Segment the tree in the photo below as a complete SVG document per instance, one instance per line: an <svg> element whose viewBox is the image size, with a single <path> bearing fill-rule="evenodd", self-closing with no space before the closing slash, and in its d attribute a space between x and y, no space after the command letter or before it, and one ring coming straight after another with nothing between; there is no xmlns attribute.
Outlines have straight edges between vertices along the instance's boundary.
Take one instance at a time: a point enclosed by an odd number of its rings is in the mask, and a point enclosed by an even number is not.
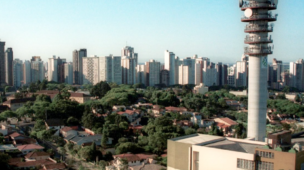
<svg viewBox="0 0 304 170"><path fill-rule="evenodd" d="M108 125L106 124L104 124L103 129L101 142L101 146L105 148L106 147L109 135Z"/></svg>
<svg viewBox="0 0 304 170"><path fill-rule="evenodd" d="M105 96L107 92L111 90L111 88L107 82L103 81L100 82L93 86L93 87L90 92L91 95L96 97L100 99L104 96Z"/></svg>
<svg viewBox="0 0 304 170"><path fill-rule="evenodd" d="M8 162L10 158L10 156L8 154L4 153L0 153L0 164L1 170L9 170L10 169L8 163Z"/></svg>
<svg viewBox="0 0 304 170"><path fill-rule="evenodd" d="M196 132L196 130L192 128L187 128L185 131L185 135L195 134Z"/></svg>
<svg viewBox="0 0 304 170"><path fill-rule="evenodd" d="M6 93L10 91L10 86L5 86L5 91Z"/></svg>
<svg viewBox="0 0 304 170"><path fill-rule="evenodd" d="M296 94L295 99L296 102L300 102L301 100L299 94Z"/></svg>

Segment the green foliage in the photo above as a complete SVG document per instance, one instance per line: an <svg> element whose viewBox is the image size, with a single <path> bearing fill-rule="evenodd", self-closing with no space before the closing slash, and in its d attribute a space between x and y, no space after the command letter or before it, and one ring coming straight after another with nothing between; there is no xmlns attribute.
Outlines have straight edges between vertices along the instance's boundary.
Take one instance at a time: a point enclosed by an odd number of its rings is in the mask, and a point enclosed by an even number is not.
<svg viewBox="0 0 304 170"><path fill-rule="evenodd" d="M101 98L106 95L107 92L111 90L111 88L107 82L103 81L100 82L93 86L94 87L90 90L90 94L93 96L97 96L95 97Z"/></svg>
<svg viewBox="0 0 304 170"><path fill-rule="evenodd" d="M189 135L197 133L196 132L196 130L192 128L187 128L185 131L185 135Z"/></svg>
<svg viewBox="0 0 304 170"><path fill-rule="evenodd" d="M70 126L77 126L81 124L79 122L78 119L74 118L76 117L70 116L67 120L67 125Z"/></svg>
<svg viewBox="0 0 304 170"><path fill-rule="evenodd" d="M113 105L130 105L136 102L138 98L138 96L135 89L131 88L129 89L119 87L121 88L114 88L109 91L108 92L100 101L103 106L110 107L111 107L112 109Z"/></svg>
<svg viewBox="0 0 304 170"><path fill-rule="evenodd" d="M179 106L180 104L180 102L176 95L173 91L161 92L163 91L153 91L152 95L150 99L150 102L154 104L165 106Z"/></svg>
<svg viewBox="0 0 304 170"><path fill-rule="evenodd" d="M10 156L8 154L4 153L0 153L0 164L1 170L9 170L10 169L8 163L8 162L10 158Z"/></svg>
<svg viewBox="0 0 304 170"><path fill-rule="evenodd" d="M277 113L284 113L289 114L296 115L300 117L303 117L304 115L304 106L302 106L296 103L294 103L288 100L281 99L277 99L273 100L271 99L267 101L267 107L269 108L276 109L277 111Z"/></svg>
<svg viewBox="0 0 304 170"><path fill-rule="evenodd" d="M248 113L246 112L228 111L227 113L227 117L232 118L230 119L237 120L243 122L247 122L248 120Z"/></svg>
<svg viewBox="0 0 304 170"><path fill-rule="evenodd" d="M129 152L134 153L139 153L143 151L143 149L137 144L130 142L124 142L126 143L122 143L116 148L115 152L116 154L120 154Z"/></svg>
<svg viewBox="0 0 304 170"><path fill-rule="evenodd" d="M7 120L7 118L17 117L17 114L14 112L10 110L7 110L5 111L1 113L0 112L0 117L3 119Z"/></svg>

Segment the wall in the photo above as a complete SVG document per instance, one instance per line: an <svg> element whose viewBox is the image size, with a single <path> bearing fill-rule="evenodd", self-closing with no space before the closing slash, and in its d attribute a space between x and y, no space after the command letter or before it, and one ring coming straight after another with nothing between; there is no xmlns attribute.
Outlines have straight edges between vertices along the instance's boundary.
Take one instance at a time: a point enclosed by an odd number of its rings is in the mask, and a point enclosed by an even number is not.
<svg viewBox="0 0 304 170"><path fill-rule="evenodd" d="M199 152L199 170L221 170L223 169L236 170L240 168L237 168L237 158L239 158L249 160L254 160L254 154L245 153L226 150L213 148L204 146L193 145L193 152Z"/></svg>
<svg viewBox="0 0 304 170"><path fill-rule="evenodd" d="M168 140L167 159L167 169L170 170L188 170L189 165L189 161L187 161L189 158L189 148L193 145L184 143Z"/></svg>

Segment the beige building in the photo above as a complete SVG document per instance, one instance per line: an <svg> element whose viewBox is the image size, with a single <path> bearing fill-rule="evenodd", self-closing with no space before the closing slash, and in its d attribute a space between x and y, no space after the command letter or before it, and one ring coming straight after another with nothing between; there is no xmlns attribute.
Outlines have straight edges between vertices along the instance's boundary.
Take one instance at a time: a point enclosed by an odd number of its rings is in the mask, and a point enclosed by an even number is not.
<svg viewBox="0 0 304 170"><path fill-rule="evenodd" d="M99 81L99 57L95 57L97 56L93 57L86 57L82 58L83 68L83 84L93 84L93 85L98 83Z"/></svg>
<svg viewBox="0 0 304 170"><path fill-rule="evenodd" d="M189 66L181 65L177 68L179 68L179 83L177 84L185 85L189 84L189 71L188 73L189 69Z"/></svg>
<svg viewBox="0 0 304 170"><path fill-rule="evenodd" d="M207 93L209 88L203 85L205 84L201 83L199 85L195 86L193 90L195 94L196 93L203 94Z"/></svg>
<svg viewBox="0 0 304 170"><path fill-rule="evenodd" d="M12 111L15 111L19 108L23 106L26 102L31 101L35 101L35 98L24 98L22 99L15 99L9 100L4 102L3 105L5 105L9 107Z"/></svg>
<svg viewBox="0 0 304 170"><path fill-rule="evenodd" d="M265 142L254 141L242 139L230 138L217 136L197 134L193 134L168 140L167 170L220 170L224 169L231 170L233 169L238 170L244 169L253 170L277 170L281 169L290 170L299 170L304 168L304 150L291 148L289 151L283 151L277 148L272 150Z"/></svg>

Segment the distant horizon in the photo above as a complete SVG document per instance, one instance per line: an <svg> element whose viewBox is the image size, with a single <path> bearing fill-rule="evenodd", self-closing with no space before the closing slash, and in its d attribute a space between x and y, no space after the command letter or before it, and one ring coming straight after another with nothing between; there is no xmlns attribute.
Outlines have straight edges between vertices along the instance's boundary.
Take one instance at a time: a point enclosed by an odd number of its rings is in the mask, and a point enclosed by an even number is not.
<svg viewBox="0 0 304 170"><path fill-rule="evenodd" d="M133 47L138 56L139 63L154 59L160 62L164 62L164 51L168 50L173 52L182 59L196 54L200 57L208 57L214 63L220 62L227 63L233 61L240 61L244 50L244 39L246 35L243 30L246 24L239 21L244 14L240 9L237 0L233 1L222 0L214 1L203 1L197 0L176 2L172 0L162 1L158 0L152 1L145 1L133 0L128 2L119 0L105 1L101 0L83 1L78 0L70 1L46 1L32 0L23 3L13 1L4 1L0 7L0 15L10 17L3 17L0 29L0 40L6 42L6 48L13 47L14 57L23 60L29 60L33 56L41 56L42 60L46 61L54 55L72 61L72 50L83 48L88 49L88 55L105 56L109 54L120 55L120 50L127 45ZM300 8L304 6L304 1L280 1L278 8L273 14L278 13L278 20L274 24L274 32L270 34L274 41L274 48L273 55L269 55L269 61L273 58L287 62L293 62L303 57L301 46L304 42L304 23L299 21L304 20L304 11Z"/></svg>

